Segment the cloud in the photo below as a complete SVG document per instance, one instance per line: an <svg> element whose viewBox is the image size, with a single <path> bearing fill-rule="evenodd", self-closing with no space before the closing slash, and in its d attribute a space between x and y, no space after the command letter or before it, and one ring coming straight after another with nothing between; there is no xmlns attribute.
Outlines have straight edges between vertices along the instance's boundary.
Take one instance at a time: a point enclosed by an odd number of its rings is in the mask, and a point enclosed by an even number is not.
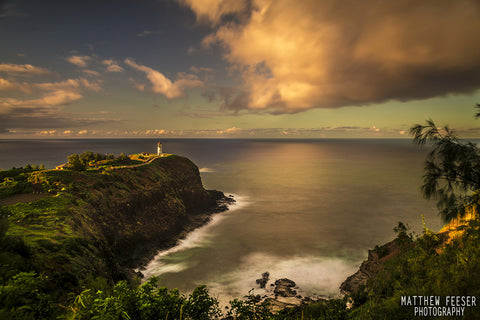
<svg viewBox="0 0 480 320"><path fill-rule="evenodd" d="M116 64L114 60L110 59L106 59L102 61L102 65L103 64L107 66L111 66L110 65Z"/></svg>
<svg viewBox="0 0 480 320"><path fill-rule="evenodd" d="M0 98L0 114L17 113L23 113L27 116L29 115L25 113L39 112L43 114L48 113L54 113L58 111L55 107L68 104L83 97L80 93L73 91L58 90L44 94L41 98L30 99L4 98Z"/></svg>
<svg viewBox="0 0 480 320"><path fill-rule="evenodd" d="M191 7L196 14L200 22L208 22L217 25L223 22L235 20L236 21L241 21L245 19L249 16L251 9L251 1L231 0L178 0L182 4Z"/></svg>
<svg viewBox="0 0 480 320"><path fill-rule="evenodd" d="M99 72L93 70L85 69L83 70L82 71L82 72L88 75L94 76L97 77L101 75Z"/></svg>
<svg viewBox="0 0 480 320"><path fill-rule="evenodd" d="M20 129L32 130L30 129L51 129L53 128L58 129L80 127L103 124L108 123L115 122L115 120L80 118L73 118L71 114L54 113L50 113L48 109L44 114L41 110L36 110L36 112L32 114L19 112L18 113L12 112L7 114L3 114L0 118L0 132L18 131Z"/></svg>
<svg viewBox="0 0 480 320"><path fill-rule="evenodd" d="M303 128L242 128L234 126L227 128L219 128L179 130L156 129L128 131L124 131L119 135L128 136L146 137L151 136L180 137L192 138L194 137L217 138L230 138L234 137L239 138L300 138L343 138L355 136L361 138L396 138L401 137L400 129L380 129L373 126L371 127L349 126L333 127Z"/></svg>
<svg viewBox="0 0 480 320"><path fill-rule="evenodd" d="M149 30L145 30L137 34L138 37L146 37L151 35L158 34L162 33L162 31L155 31Z"/></svg>
<svg viewBox="0 0 480 320"><path fill-rule="evenodd" d="M143 32L137 34L138 37L144 37L148 35L152 34L152 31L148 30L146 30L142 31Z"/></svg>
<svg viewBox="0 0 480 320"><path fill-rule="evenodd" d="M89 56L82 56L74 55L66 59L67 61L79 67L83 68L87 67L87 61L91 60L91 57Z"/></svg>
<svg viewBox="0 0 480 320"><path fill-rule="evenodd" d="M223 130L217 130L216 133L222 135L224 134L229 135L235 135L240 133L244 130L243 129L235 127L231 127Z"/></svg>
<svg viewBox="0 0 480 320"><path fill-rule="evenodd" d="M167 135L171 132L170 131L163 129L150 129L152 130L147 130L145 133L145 135Z"/></svg>
<svg viewBox="0 0 480 320"><path fill-rule="evenodd" d="M133 87L139 91L143 92L144 90L145 92L146 85L142 83L137 82L135 79L131 78L129 78L129 81Z"/></svg>
<svg viewBox="0 0 480 320"><path fill-rule="evenodd" d="M84 78L80 78L76 79L68 79L64 81L59 82L47 83L38 83L33 86L44 90L48 90L53 91L60 90L77 91L81 89L86 89L91 90L97 92L101 90L100 81L90 81Z"/></svg>
<svg viewBox="0 0 480 320"><path fill-rule="evenodd" d="M147 78L151 82L153 92L163 94L166 98L170 99L182 97L186 95L186 90L198 87L204 87L204 83L200 80L195 75L183 73L179 73L176 80L172 82L171 80L166 77L160 72L146 66L141 65L137 64L134 60L130 59L126 59L125 64L137 70L145 73Z"/></svg>
<svg viewBox="0 0 480 320"><path fill-rule="evenodd" d="M107 67L106 71L109 72L123 72L124 70L121 66L117 65L119 64L113 60L109 59L107 59L102 61L102 64L106 65Z"/></svg>
<svg viewBox="0 0 480 320"><path fill-rule="evenodd" d="M115 64L111 64L113 65L108 66L106 70L108 72L122 72L125 70L120 66Z"/></svg>
<svg viewBox="0 0 480 320"><path fill-rule="evenodd" d="M15 64L3 63L1 64L0 65L0 73L5 73L11 75L34 76L48 75L52 75L53 73L47 69L33 66L29 64L25 64L21 65Z"/></svg>
<svg viewBox="0 0 480 320"><path fill-rule="evenodd" d="M480 87L480 41L475 41L480 33L480 3L475 0L444 1L426 0L420 2L408 0L388 1L367 0L363 1L347 0L337 1L253 0L249 1L207 0L177 0L182 4L189 7L196 15L199 22L211 24L215 31L203 39L203 47L218 45L223 48L224 58L230 65L231 71L240 74L243 85L235 91L222 94L224 108L236 111L246 109L259 112L282 113L293 113L315 108L336 108L346 106L360 106L394 100L405 101L423 99L450 94L471 93Z"/></svg>
<svg viewBox="0 0 480 320"><path fill-rule="evenodd" d="M108 121L103 119L70 119L60 117L56 118L49 118L34 134L43 136L70 137L74 136L93 137L143 137L188 138L286 138L343 138L355 136L361 138L398 138L403 136L399 129L383 129L379 131L372 130L373 127L345 126L339 127L299 128L240 128L235 126L226 128L185 129L181 130L176 130L161 128L142 130L96 130L86 129L82 127L94 124L101 124ZM35 122L39 120L34 117L31 119L26 118L26 125L15 130L5 129L3 126L3 120L0 118L0 132L11 133L14 131L21 134L21 129L30 129L29 121ZM464 128L465 131L471 131L471 128ZM475 128L475 133L478 133L479 128ZM70 125L68 129L64 128Z"/></svg>
<svg viewBox="0 0 480 320"><path fill-rule="evenodd" d="M0 97L0 132L10 132L15 129L54 128L60 128L82 126L108 122L104 119L88 119L80 118L64 112L63 106L70 104L83 98L86 91L92 91L97 92L101 90L101 81L90 81L83 78L77 79L68 79L64 81L57 82L35 83L20 83L7 79L0 79L0 88L7 91L20 90L28 94L28 96L20 98L13 96Z"/></svg>
<svg viewBox="0 0 480 320"><path fill-rule="evenodd" d="M3 83L5 90L12 90L12 86L30 94L37 90L41 92L40 97L27 99L23 98L22 99L9 97L0 98L0 114L4 115L11 113L23 113L27 116L32 113L38 112L42 114L50 113L51 114L58 112L57 107L66 105L83 98L82 91L87 90L98 92L101 88L99 82L92 82L82 78L78 79L69 79L61 82L26 84L15 84L4 79L0 79L0 89Z"/></svg>
<svg viewBox="0 0 480 320"><path fill-rule="evenodd" d="M26 93L31 93L32 91L32 86L29 84L25 82L19 82L11 80L0 78L0 91L8 91L10 92L14 91L18 91Z"/></svg>
<svg viewBox="0 0 480 320"><path fill-rule="evenodd" d="M16 85L10 81L9 81L5 79L0 78L0 91L2 91L11 90L16 88Z"/></svg>

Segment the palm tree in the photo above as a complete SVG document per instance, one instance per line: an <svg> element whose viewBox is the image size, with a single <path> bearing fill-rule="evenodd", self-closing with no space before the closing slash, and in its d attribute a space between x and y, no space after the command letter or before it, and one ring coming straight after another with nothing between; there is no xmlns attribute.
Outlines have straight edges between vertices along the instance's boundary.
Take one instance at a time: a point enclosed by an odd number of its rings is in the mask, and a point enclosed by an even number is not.
<svg viewBox="0 0 480 320"><path fill-rule="evenodd" d="M477 214L477 204L480 199L480 149L474 144L470 142L464 142L457 138L455 131L451 129L447 126L442 128L436 126L432 119L428 119L425 125L417 124L410 128L410 133L413 137L413 142L420 146L427 144L431 145L432 149L429 153L425 162L425 171L421 188L424 197L428 199L436 199L440 214L445 222L450 221L455 218L464 216L467 207L472 208ZM480 118L480 112L477 112L476 118ZM476 107L480 109L480 105L478 103Z"/></svg>

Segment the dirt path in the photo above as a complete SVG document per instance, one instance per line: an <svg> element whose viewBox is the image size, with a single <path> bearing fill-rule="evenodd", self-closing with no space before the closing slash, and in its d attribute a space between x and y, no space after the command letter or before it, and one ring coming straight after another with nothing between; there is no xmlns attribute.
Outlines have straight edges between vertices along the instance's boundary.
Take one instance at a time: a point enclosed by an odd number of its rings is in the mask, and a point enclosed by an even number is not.
<svg viewBox="0 0 480 320"><path fill-rule="evenodd" d="M162 158L158 156L153 158L146 161L146 162L135 165L127 165L111 167L111 169L115 170L116 169L134 168L146 165L151 163L155 160L160 158Z"/></svg>
<svg viewBox="0 0 480 320"><path fill-rule="evenodd" d="M2 199L0 199L0 205L12 205L18 203L26 203L35 201L52 195L47 193L43 193L39 194L27 193L29 194L18 194Z"/></svg>
<svg viewBox="0 0 480 320"><path fill-rule="evenodd" d="M28 194L18 194L2 199L0 199L0 205L12 205L18 203L26 203L35 201L41 199L45 197L52 196L51 194L46 193L36 194L30 193ZM162 158L157 156L143 163L135 165L129 166L122 166L112 167L111 169L115 170L118 169L133 168L138 167L149 164L155 160L160 158Z"/></svg>

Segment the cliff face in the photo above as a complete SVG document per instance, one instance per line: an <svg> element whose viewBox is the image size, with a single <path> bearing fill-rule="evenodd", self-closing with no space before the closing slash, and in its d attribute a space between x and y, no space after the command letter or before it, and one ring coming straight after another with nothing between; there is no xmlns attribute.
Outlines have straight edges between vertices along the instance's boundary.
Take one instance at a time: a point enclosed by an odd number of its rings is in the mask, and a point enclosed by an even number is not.
<svg viewBox="0 0 480 320"><path fill-rule="evenodd" d="M368 280L375 278L382 269L385 263L399 253L399 246L396 240L394 240L387 243L375 250L369 250L367 260L363 261L357 272L350 276L341 284L340 289L343 294L350 294L356 291L367 283Z"/></svg>
<svg viewBox="0 0 480 320"><path fill-rule="evenodd" d="M30 179L32 183L41 184L42 188L58 195L29 203L21 203L5 207L5 211L9 216L10 226L8 234L22 238L33 253L21 264L32 266L37 273L46 275L55 282L54 286L61 286L65 289L74 289L100 276L111 282L134 277L132 269L146 263L160 249L174 245L179 236L209 220L209 213L226 209L225 201L231 201L224 197L223 193L216 191L208 191L203 188L198 168L188 159L174 155L166 157L158 158L144 165L121 168L110 168L84 171L50 170L35 172Z"/></svg>
<svg viewBox="0 0 480 320"><path fill-rule="evenodd" d="M175 239L184 231L203 222L204 218L203 213L216 209L217 201L223 198L223 193L208 191L203 188L198 168L188 159L176 156L171 156L164 158L160 158L147 165L133 168L118 169L102 174L103 178L87 185L86 190L77 190L80 197L84 197L85 203L74 210L79 225L90 224L93 228L80 227L80 231L85 232L88 237L98 239L107 244L119 263L127 267L137 266L159 249L175 244Z"/></svg>
<svg viewBox="0 0 480 320"><path fill-rule="evenodd" d="M367 260L363 261L357 272L350 276L341 284L340 289L343 294L350 294L356 291L363 286L367 284L367 281L376 277L382 269L385 263L400 253L402 249L397 240L395 239L373 250L369 250ZM454 219L444 225L442 229L438 233L428 232L434 234L438 241L435 249L436 253L441 253L445 245L463 234L468 223L476 217L471 208L467 208L467 214L463 217ZM412 246L417 245L415 241L412 241Z"/></svg>

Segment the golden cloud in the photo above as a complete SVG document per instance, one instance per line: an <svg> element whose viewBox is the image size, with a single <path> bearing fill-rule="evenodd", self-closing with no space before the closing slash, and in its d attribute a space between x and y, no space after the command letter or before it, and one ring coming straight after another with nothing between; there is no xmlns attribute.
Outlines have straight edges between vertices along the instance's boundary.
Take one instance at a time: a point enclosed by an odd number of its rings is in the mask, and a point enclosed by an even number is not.
<svg viewBox="0 0 480 320"><path fill-rule="evenodd" d="M20 65L16 64L2 63L4 64L0 64L0 72L5 73L11 75L35 76L46 75L52 75L53 73L47 69L33 66L34 65L26 64Z"/></svg>
<svg viewBox="0 0 480 320"><path fill-rule="evenodd" d="M480 3L475 0L441 1L434 0L412 1L408 0L388 1L364 0L321 1L267 0L237 1L207 0L178 0L195 12L199 21L209 22L215 31L203 39L203 46L221 45L224 50L224 59L230 63L232 70L240 73L243 85L239 90L224 96L224 107L236 110L245 109L275 113L294 113L313 108L335 108L345 106L364 105L392 100L406 101L458 93L469 93L480 88L480 42L476 40L480 32ZM239 19L234 18L236 14L241 15Z"/></svg>
<svg viewBox="0 0 480 320"><path fill-rule="evenodd" d="M87 66L87 61L91 60L91 57L89 56L79 56L75 55L65 59L67 60L67 61L79 67L83 68Z"/></svg>
<svg viewBox="0 0 480 320"><path fill-rule="evenodd" d="M137 64L131 59L126 59L124 63L137 70L145 73L147 78L152 85L152 91L156 93L160 93L169 99L178 98L186 95L186 90L198 87L203 87L204 83L196 76L191 74L179 73L177 79L173 82L162 74L162 73L146 66ZM143 91L144 86L135 85L136 88Z"/></svg>
<svg viewBox="0 0 480 320"><path fill-rule="evenodd" d="M102 82L98 80L94 81L88 80L84 78L70 79L58 82L19 82L14 79L6 79L0 78L0 90L9 94L0 98L0 132L12 132L11 129L20 128L62 128L74 126L81 126L107 122L103 119L92 119L70 118L70 115L64 113L63 106L67 105L83 98L84 91L100 91ZM29 75L38 74L38 68L33 66L24 68L25 65L4 65L3 71L8 70L8 75L15 78L19 74L23 75L25 69ZM20 91L26 93L20 97L14 91Z"/></svg>

